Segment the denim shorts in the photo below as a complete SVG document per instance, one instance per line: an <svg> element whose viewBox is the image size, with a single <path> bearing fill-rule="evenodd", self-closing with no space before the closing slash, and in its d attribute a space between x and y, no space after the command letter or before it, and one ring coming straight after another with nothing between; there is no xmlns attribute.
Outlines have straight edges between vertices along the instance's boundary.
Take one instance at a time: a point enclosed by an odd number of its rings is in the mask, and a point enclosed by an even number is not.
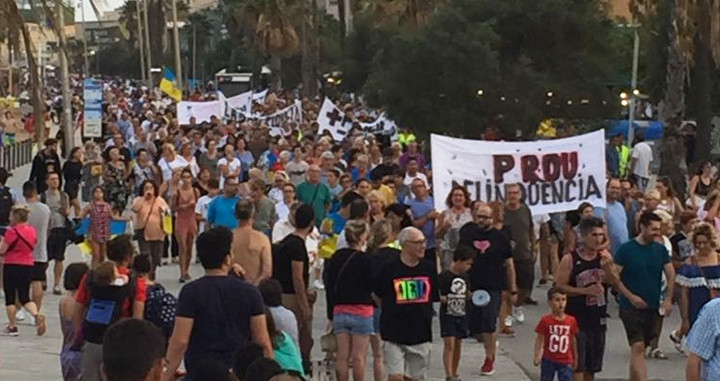
<svg viewBox="0 0 720 381"><path fill-rule="evenodd" d="M333 328L335 333L344 333L360 335L370 335L374 333L373 321L373 317L362 317L357 315L345 314L335 314L333 318Z"/></svg>
<svg viewBox="0 0 720 381"><path fill-rule="evenodd" d="M543 358L541 364L541 381L553 381L555 378L555 374L557 374L557 381L572 381L573 375L573 370L571 365L557 363L549 359Z"/></svg>
<svg viewBox="0 0 720 381"><path fill-rule="evenodd" d="M379 335L380 333L380 319L382 311L383 310L379 307L375 307L374 310L373 317L373 321L374 333Z"/></svg>

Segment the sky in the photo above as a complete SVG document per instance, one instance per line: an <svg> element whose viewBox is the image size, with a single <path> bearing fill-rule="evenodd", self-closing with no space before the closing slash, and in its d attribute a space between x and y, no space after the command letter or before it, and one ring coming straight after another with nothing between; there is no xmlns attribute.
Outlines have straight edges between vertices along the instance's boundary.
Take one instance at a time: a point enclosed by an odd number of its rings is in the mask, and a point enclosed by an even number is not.
<svg viewBox="0 0 720 381"><path fill-rule="evenodd" d="M85 21L97 21L97 17L90 3L90 0L73 0L76 6L75 18L75 22L82 22L81 3L84 8L85 17ZM109 11L114 10L122 6L125 2L125 0L94 0L99 8L100 12Z"/></svg>

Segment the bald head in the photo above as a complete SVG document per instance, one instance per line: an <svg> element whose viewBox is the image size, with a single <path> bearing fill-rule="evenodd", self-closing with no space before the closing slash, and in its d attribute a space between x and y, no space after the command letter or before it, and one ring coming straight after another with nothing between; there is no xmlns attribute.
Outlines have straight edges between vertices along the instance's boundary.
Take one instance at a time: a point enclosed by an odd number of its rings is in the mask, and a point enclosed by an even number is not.
<svg viewBox="0 0 720 381"><path fill-rule="evenodd" d="M410 226L402 229L398 235L398 240L402 248L402 255L411 260L419 261L424 257L426 246L426 238L420 229Z"/></svg>
<svg viewBox="0 0 720 381"><path fill-rule="evenodd" d="M484 203L477 203L473 211L473 217L475 221L481 229L486 230L484 229L489 229L492 224L492 208L488 204Z"/></svg>

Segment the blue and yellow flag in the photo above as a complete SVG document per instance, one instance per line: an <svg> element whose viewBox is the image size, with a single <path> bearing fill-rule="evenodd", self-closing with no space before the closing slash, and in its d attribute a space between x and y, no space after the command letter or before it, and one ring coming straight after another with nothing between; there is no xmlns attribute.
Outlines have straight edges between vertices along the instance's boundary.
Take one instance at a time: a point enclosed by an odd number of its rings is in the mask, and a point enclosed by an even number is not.
<svg viewBox="0 0 720 381"><path fill-rule="evenodd" d="M169 96L178 102L182 100L182 90L176 86L176 79L175 75L171 69L164 67L164 76L160 83L160 89Z"/></svg>

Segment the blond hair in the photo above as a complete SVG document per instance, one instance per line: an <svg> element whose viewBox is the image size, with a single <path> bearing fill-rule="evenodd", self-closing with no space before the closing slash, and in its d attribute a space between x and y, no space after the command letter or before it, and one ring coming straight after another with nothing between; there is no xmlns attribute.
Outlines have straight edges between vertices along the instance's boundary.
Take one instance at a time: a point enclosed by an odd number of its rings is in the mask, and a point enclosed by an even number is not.
<svg viewBox="0 0 720 381"><path fill-rule="evenodd" d="M700 222L695 226L690 234L690 241L693 247L695 247L695 241L697 236L705 236L708 240L708 244L714 251L720 247L720 242L718 238L718 233L716 229L710 224L706 222Z"/></svg>
<svg viewBox="0 0 720 381"><path fill-rule="evenodd" d="M19 204L21 205L15 205L11 207L11 212L19 222L27 222L30 212L30 210L28 206L24 204Z"/></svg>
<svg viewBox="0 0 720 381"><path fill-rule="evenodd" d="M368 232L368 225L362 220L349 220L345 226L345 237L349 247L356 247L360 242L362 236Z"/></svg>

